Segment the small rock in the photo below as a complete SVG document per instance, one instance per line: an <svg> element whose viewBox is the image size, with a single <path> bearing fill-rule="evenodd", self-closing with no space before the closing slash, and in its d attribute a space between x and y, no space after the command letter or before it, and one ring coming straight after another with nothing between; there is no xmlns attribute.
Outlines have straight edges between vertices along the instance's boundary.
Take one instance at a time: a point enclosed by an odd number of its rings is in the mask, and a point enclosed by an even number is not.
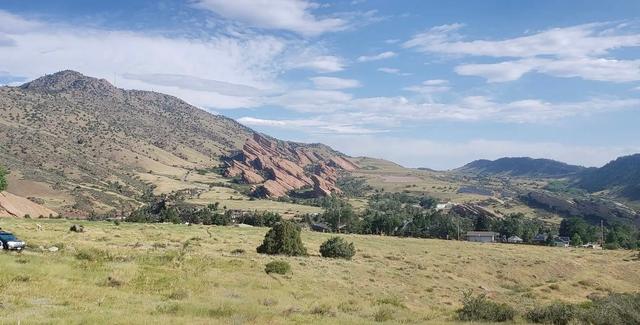
<svg viewBox="0 0 640 325"><path fill-rule="evenodd" d="M60 249L58 247L54 246L50 247L48 249L49 252L56 252Z"/></svg>

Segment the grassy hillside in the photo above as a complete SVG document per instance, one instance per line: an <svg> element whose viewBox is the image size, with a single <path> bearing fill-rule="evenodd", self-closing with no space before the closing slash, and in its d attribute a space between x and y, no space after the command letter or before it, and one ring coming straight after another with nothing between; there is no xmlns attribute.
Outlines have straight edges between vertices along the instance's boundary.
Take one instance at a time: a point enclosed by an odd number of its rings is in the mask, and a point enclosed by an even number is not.
<svg viewBox="0 0 640 325"><path fill-rule="evenodd" d="M580 178L577 182L578 186L592 192L597 192L604 191L610 194L622 197L634 201L640 201L640 153L633 155L620 157L600 168L589 170L582 174Z"/></svg>
<svg viewBox="0 0 640 325"><path fill-rule="evenodd" d="M222 157L241 149L246 140L253 135L254 131L224 116L211 114L172 96L147 91L127 90L116 88L105 80L88 77L73 71L64 71L42 77L19 87L0 87L0 163L10 170L8 191L29 198L68 216L86 216L92 211L99 213L128 211L139 205L137 198L150 187L155 187L156 194L185 189L217 192L224 191L224 187L218 187L211 184L229 181L217 176L211 169L219 166ZM292 143L267 138L281 145L305 149L322 154L333 151L325 145ZM206 175L200 175L199 171L207 170ZM285 207L277 210L296 210Z"/></svg>
<svg viewBox="0 0 640 325"><path fill-rule="evenodd" d="M576 174L586 169L585 167L572 165L557 161L548 159L535 159L527 157L505 157L493 161L489 160L477 160L467 164L456 171L480 174L500 174L514 176L545 177L562 177Z"/></svg>
<svg viewBox="0 0 640 325"><path fill-rule="evenodd" d="M2 228L12 230L31 247L21 254L0 253L2 300L0 315L4 323L105 323L118 324L141 323L177 323L206 324L215 323L280 324L284 323L365 324L384 319L391 323L451 323L463 292L485 293L493 300L507 303L521 310L558 299L571 302L585 302L587 295L631 291L640 287L638 252L622 251L599 251L499 244L479 244L464 242L350 235L345 237L356 244L357 253L352 261L319 258L318 247L329 235L304 231L301 238L312 256L304 258L263 256L254 252L268 229L174 225L115 224L103 222L83 222L86 233L69 233L70 220L48 220L2 219ZM292 265L292 273L284 276L264 274L264 265L271 260L286 260ZM62 249L56 252L47 251L53 245Z"/></svg>

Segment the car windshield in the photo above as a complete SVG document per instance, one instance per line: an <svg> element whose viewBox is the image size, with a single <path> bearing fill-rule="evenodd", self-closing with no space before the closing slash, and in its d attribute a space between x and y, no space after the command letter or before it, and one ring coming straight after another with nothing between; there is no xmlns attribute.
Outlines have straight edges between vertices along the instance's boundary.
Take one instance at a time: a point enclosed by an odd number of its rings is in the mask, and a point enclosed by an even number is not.
<svg viewBox="0 0 640 325"><path fill-rule="evenodd" d="M0 235L0 239L2 239L4 241L17 241L17 239L13 234L7 233L3 233L1 234Z"/></svg>

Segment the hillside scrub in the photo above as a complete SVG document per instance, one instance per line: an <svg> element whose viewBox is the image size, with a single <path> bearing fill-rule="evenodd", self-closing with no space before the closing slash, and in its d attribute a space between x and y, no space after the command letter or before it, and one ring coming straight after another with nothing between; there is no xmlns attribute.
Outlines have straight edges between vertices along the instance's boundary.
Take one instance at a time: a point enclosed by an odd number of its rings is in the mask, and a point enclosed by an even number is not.
<svg viewBox="0 0 640 325"><path fill-rule="evenodd" d="M320 247L320 252L323 257L336 258L341 258L349 260L355 255L355 247L353 243L346 242L343 238L339 237L332 237L323 243Z"/></svg>
<svg viewBox="0 0 640 325"><path fill-rule="evenodd" d="M503 322L513 320L516 314L515 309L505 304L500 304L487 299L485 295L473 296L471 292L466 292L463 298L463 307L457 311L458 319L464 321L478 321Z"/></svg>
<svg viewBox="0 0 640 325"><path fill-rule="evenodd" d="M284 261L274 261L267 263L265 266L265 272L268 274L274 273L283 275L289 272L290 272L291 268L290 264L288 262Z"/></svg>
<svg viewBox="0 0 640 325"><path fill-rule="evenodd" d="M5 190L6 189L8 184L6 179L7 171L4 167L5 166L0 165L0 192Z"/></svg>
<svg viewBox="0 0 640 325"><path fill-rule="evenodd" d="M556 302L549 305L537 307L528 311L525 315L525 318L529 321L535 323L559 325L568 325L576 316L578 312L577 307L573 305L561 302Z"/></svg>
<svg viewBox="0 0 640 325"><path fill-rule="evenodd" d="M262 244L257 247L256 251L261 254L297 256L307 256L307 251L302 242L300 235L301 228L294 223L289 221L282 221L282 222L275 224L267 233Z"/></svg>

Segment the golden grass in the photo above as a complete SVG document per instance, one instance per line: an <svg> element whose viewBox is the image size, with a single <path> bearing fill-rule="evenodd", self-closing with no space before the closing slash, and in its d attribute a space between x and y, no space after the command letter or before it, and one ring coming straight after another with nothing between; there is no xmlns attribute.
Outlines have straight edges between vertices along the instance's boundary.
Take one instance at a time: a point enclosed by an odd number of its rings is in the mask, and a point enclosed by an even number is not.
<svg viewBox="0 0 640 325"><path fill-rule="evenodd" d="M575 302L584 301L590 293L633 291L640 287L639 262L627 251L601 251L386 237L345 235L348 240L354 242L358 251L352 261L325 259L318 255L319 245L331 235L304 231L301 238L312 256L308 257L263 256L254 252L268 229L152 224L115 224L104 222L83 222L86 233L68 233L71 221L52 220L2 219L2 228L11 230L28 242L30 249L20 254L11 252L0 253L2 305L0 316L4 323L100 324L169 323L209 324L214 323L277 324L292 323L345 324L366 324L386 319L388 323L451 323L463 291L471 290L488 294L493 300L509 303L520 310L556 299ZM264 264L274 260L286 260L292 265L292 273L284 277L264 274ZM53 244L63 248L57 252L45 250ZM243 254L231 253L239 249L245 250ZM36 224L42 225L44 231L38 231Z"/></svg>
<svg viewBox="0 0 640 325"><path fill-rule="evenodd" d="M188 202L201 205L205 205L210 203L219 202L221 207L227 207L227 209L232 209L248 211L269 211L278 213L286 217L291 217L298 215L309 213L319 213L323 210L319 207L289 203L263 199L251 200L248 196L244 195L233 189L224 187L213 187L211 190L201 194L198 198L189 199Z"/></svg>

